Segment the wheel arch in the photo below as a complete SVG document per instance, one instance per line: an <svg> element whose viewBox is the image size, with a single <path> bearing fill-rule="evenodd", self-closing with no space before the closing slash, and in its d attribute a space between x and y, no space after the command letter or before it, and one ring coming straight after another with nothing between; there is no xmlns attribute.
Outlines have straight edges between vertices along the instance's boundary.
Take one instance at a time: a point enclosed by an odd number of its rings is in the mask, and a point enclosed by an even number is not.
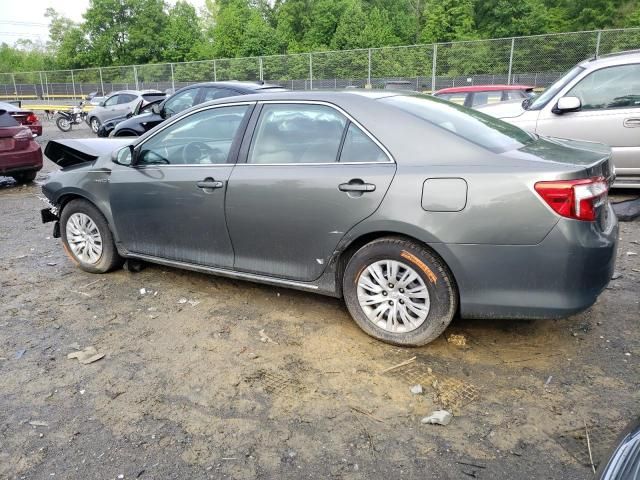
<svg viewBox="0 0 640 480"><path fill-rule="evenodd" d="M135 131L133 130L128 128L124 128L124 129L118 131L112 136L117 137L137 137L140 135Z"/></svg>
<svg viewBox="0 0 640 480"><path fill-rule="evenodd" d="M106 210L104 203L98 202L89 194L85 191L81 190L71 189L62 192L58 195L53 203L58 207L58 218L67 204L71 201L77 199L85 200L95 207L105 218L113 236L117 239L117 234L114 228L111 212Z"/></svg>

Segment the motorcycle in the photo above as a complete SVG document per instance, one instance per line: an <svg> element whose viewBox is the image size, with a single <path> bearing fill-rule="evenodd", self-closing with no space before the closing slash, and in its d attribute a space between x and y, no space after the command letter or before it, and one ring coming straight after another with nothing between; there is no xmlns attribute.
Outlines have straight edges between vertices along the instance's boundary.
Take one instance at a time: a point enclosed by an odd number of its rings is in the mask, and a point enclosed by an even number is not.
<svg viewBox="0 0 640 480"><path fill-rule="evenodd" d="M64 132L68 132L71 131L73 125L78 125L86 121L87 115L83 108L85 103L84 101L81 101L78 106L73 107L70 111L57 111L55 115L56 115L56 124L59 129Z"/></svg>

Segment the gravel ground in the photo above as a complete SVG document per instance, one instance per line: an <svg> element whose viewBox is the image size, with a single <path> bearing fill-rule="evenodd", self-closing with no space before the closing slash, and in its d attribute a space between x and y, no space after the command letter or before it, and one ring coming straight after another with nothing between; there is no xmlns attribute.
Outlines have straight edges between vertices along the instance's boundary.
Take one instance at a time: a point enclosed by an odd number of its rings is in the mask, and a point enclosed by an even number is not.
<svg viewBox="0 0 640 480"><path fill-rule="evenodd" d="M51 226L39 223L39 186L20 186L0 177L0 420L0 479L169 478L328 478L367 479L378 478L491 479L534 478L579 479L592 477L584 426L588 425L595 464L601 460L623 426L638 415L640 336L640 254L640 230L640 221L622 224L617 269L620 274L589 311L561 321L454 321L443 337L423 348L399 349L370 339L355 326L340 300L151 265L137 274L123 270L99 276L81 272L65 257L59 240L51 238ZM421 425L420 418L444 406L455 414L449 426ZM50 122L45 122L42 144L50 138L91 136L86 124L64 135ZM92 345L103 358L86 366L67 354ZM383 373L385 369L414 357L412 364ZM424 394L410 394L411 385L421 383ZM40 179L55 166L48 161Z"/></svg>

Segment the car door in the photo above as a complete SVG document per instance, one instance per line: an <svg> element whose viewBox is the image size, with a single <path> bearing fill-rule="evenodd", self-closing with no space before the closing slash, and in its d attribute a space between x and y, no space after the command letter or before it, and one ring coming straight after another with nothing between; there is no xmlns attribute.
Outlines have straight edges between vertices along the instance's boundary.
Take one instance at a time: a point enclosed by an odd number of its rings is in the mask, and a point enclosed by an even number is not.
<svg viewBox="0 0 640 480"><path fill-rule="evenodd" d="M245 136L238 163L229 180L226 207L227 222L235 254L234 270L242 271L301 281L313 281L321 275L340 240L349 229L375 212L386 192L395 172L395 164L379 143L343 112L333 106L316 102L263 102L250 124L255 126Z"/></svg>
<svg viewBox="0 0 640 480"><path fill-rule="evenodd" d="M612 159L619 175L640 173L640 64L629 64L603 68L590 73L576 83L562 96L574 96L580 98L582 106L579 111L560 114L554 113L557 98L543 109L538 119L537 133L552 136L600 142L610 145L612 149Z"/></svg>
<svg viewBox="0 0 640 480"><path fill-rule="evenodd" d="M253 106L250 102L211 107L195 111L170 123L135 146L135 163L131 166L116 165L110 177L110 203L119 240L128 251L141 255L206 266L229 268L233 266L233 251L226 227L224 205L228 179L232 170L248 115Z"/></svg>
<svg viewBox="0 0 640 480"><path fill-rule="evenodd" d="M118 115L115 113L120 98L120 94L116 94L106 99L102 107L103 108L96 109L96 114L102 123Z"/></svg>

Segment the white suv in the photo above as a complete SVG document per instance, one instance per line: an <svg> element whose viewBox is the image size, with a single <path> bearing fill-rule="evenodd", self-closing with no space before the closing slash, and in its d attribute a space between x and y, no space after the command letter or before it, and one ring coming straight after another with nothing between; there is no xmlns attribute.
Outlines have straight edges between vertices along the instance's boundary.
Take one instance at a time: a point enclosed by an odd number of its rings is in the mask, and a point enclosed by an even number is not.
<svg viewBox="0 0 640 480"><path fill-rule="evenodd" d="M596 57L578 64L539 96L532 99L482 106L478 110L540 135L584 140L604 143L611 146L617 177L614 187L640 188L640 50Z"/></svg>

